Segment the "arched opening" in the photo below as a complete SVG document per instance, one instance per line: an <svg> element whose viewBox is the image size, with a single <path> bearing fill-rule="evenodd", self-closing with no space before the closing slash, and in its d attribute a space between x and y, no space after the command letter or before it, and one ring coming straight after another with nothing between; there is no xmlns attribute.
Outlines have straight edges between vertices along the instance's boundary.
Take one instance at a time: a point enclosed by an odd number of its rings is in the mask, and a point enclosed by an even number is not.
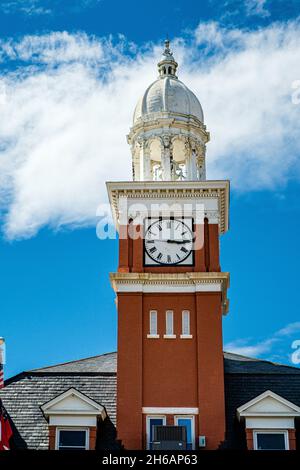
<svg viewBox="0 0 300 470"><path fill-rule="evenodd" d="M171 169L173 178L176 180L183 180L187 178L187 172L186 151L185 144L183 140L179 139L175 139L174 138L172 148L173 146L172 159L172 167Z"/></svg>
<svg viewBox="0 0 300 470"><path fill-rule="evenodd" d="M150 148L150 163L152 179L156 181L162 180L162 175L161 156L161 152L162 152L160 139L156 138L151 141L151 142L149 146Z"/></svg>

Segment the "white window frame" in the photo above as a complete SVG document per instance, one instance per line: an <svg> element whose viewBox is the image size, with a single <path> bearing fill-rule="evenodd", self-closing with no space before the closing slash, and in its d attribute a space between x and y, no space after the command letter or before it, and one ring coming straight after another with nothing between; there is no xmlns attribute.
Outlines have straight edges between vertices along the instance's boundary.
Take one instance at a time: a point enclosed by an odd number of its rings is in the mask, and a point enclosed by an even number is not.
<svg viewBox="0 0 300 470"><path fill-rule="evenodd" d="M285 450L289 450L289 437L288 430L281 429L283 430L278 429L274 430L275 429L261 429L257 430L253 430L253 446L254 450L264 450L262 449L258 449L257 435L260 434L282 434L284 435L285 445Z"/></svg>
<svg viewBox="0 0 300 470"><path fill-rule="evenodd" d="M150 448L150 420L153 419L161 419L163 420L163 424L165 427L166 423L166 415L147 415L146 418L146 443L148 451Z"/></svg>
<svg viewBox="0 0 300 470"><path fill-rule="evenodd" d="M85 448L85 450L89 450L89 428L77 427L57 427L56 430L55 449L57 450L63 450L63 448L61 449L59 447L59 435L60 431L85 431L86 435ZM67 446L70 447L74 447L72 448L77 449L80 447L74 446ZM81 447L79 448L83 450Z"/></svg>
<svg viewBox="0 0 300 470"><path fill-rule="evenodd" d="M147 338L150 338L155 339L159 338L159 335L157 331L158 325L157 310L150 310L149 315L149 334L147 334ZM153 315L155 318L155 333L152 329L152 319Z"/></svg>
<svg viewBox="0 0 300 470"><path fill-rule="evenodd" d="M178 420L181 419L191 419L192 423L192 450L195 450L195 416L193 415L175 415L174 418L174 424L177 425L178 425Z"/></svg>
<svg viewBox="0 0 300 470"><path fill-rule="evenodd" d="M183 310L182 313L182 333L180 336L181 339L192 339L193 336L191 335L190 330L190 311L188 310ZM185 318L187 318L187 325L188 323L187 333L185 330Z"/></svg>
<svg viewBox="0 0 300 470"><path fill-rule="evenodd" d="M169 339L175 339L176 337L176 335L174 333L174 311L172 310L167 310L165 316L165 323L166 331L164 335L164 338ZM171 320L169 324L169 319L171 319Z"/></svg>

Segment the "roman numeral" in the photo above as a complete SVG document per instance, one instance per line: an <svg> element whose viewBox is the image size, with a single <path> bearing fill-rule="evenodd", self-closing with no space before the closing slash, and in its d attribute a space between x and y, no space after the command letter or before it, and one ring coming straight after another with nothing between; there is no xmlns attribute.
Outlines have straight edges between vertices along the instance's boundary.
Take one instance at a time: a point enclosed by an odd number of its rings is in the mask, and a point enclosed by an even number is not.
<svg viewBox="0 0 300 470"><path fill-rule="evenodd" d="M154 242L154 240L146 240L146 243L149 244L153 244Z"/></svg>
<svg viewBox="0 0 300 470"><path fill-rule="evenodd" d="M152 255L155 251L157 251L156 247L152 247L149 251Z"/></svg>
<svg viewBox="0 0 300 470"><path fill-rule="evenodd" d="M167 262L170 263L172 262L171 257L169 254L167 257Z"/></svg>
<svg viewBox="0 0 300 470"><path fill-rule="evenodd" d="M162 231L162 227L161 224L158 224L159 231Z"/></svg>
<svg viewBox="0 0 300 470"><path fill-rule="evenodd" d="M163 256L162 253L159 253L157 256L157 260L161 260L162 256Z"/></svg>
<svg viewBox="0 0 300 470"><path fill-rule="evenodd" d="M185 253L188 253L188 251L185 247L181 247L181 251Z"/></svg>

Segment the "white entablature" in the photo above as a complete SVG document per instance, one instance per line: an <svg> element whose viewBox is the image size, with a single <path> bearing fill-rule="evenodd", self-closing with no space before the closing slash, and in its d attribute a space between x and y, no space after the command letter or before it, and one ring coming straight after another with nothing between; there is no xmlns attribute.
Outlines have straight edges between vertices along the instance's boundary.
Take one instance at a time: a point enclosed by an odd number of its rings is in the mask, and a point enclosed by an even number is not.
<svg viewBox="0 0 300 470"><path fill-rule="evenodd" d="M196 224L202 224L205 217L210 224L218 224L220 233L221 234L225 233L228 229L229 222L228 218L229 202L229 181L204 181L202 182L178 181L175 186L172 181L162 182L106 182L111 207L115 225L118 230L120 225L126 225L131 218L137 226L145 217L161 217L176 216L193 217Z"/></svg>
<svg viewBox="0 0 300 470"><path fill-rule="evenodd" d="M162 59L158 64L159 76L157 80L150 85L138 102L134 114L133 125L127 138L131 148L133 177L134 181L175 181L179 180L202 181L206 179L205 158L206 144L209 140L209 135L203 122L204 121L202 107L197 97L176 77L177 65L169 46L169 41L166 41Z"/></svg>

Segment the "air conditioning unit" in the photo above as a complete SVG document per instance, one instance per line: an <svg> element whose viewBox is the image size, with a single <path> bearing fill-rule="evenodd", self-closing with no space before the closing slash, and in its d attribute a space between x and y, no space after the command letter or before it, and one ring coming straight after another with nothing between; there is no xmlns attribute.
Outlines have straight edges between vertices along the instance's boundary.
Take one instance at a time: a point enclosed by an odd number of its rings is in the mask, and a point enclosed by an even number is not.
<svg viewBox="0 0 300 470"><path fill-rule="evenodd" d="M186 433L186 426L165 426L157 425L153 427L153 433L152 450L186 450L186 442L187 438Z"/></svg>

